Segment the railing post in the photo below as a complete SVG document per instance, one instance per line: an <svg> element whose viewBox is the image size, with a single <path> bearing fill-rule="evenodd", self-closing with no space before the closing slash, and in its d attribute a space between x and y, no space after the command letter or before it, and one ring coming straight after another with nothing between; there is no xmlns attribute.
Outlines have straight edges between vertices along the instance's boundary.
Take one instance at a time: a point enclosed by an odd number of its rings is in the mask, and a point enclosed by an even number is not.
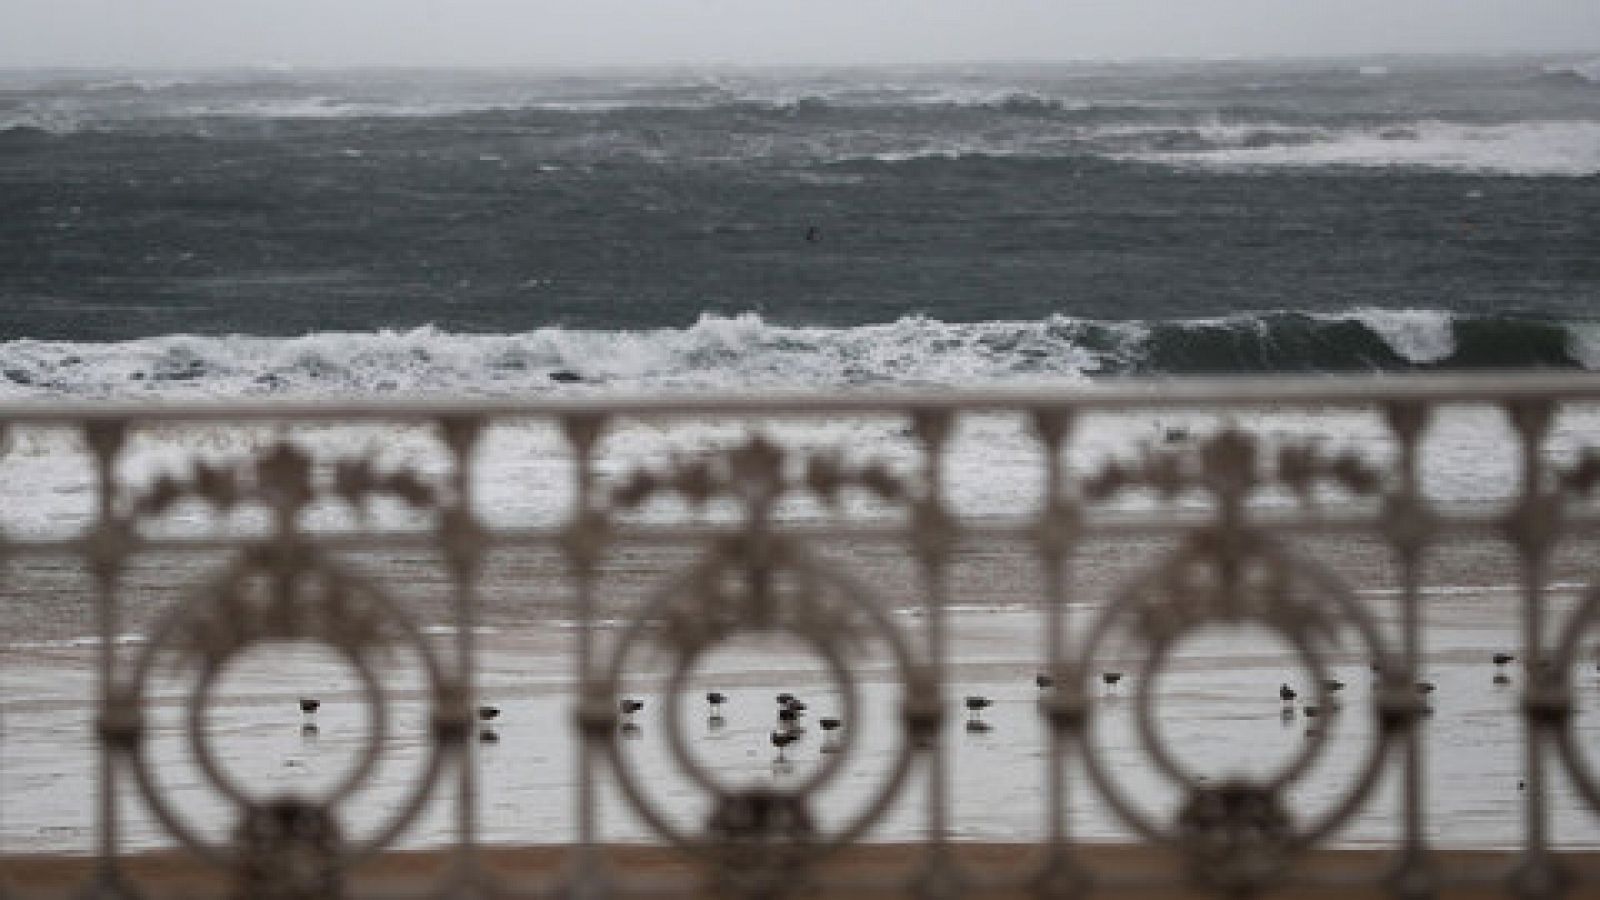
<svg viewBox="0 0 1600 900"><path fill-rule="evenodd" d="M117 646L121 623L117 589L134 538L117 512L117 464L127 438L126 424L119 420L91 422L84 427L84 439L92 457L96 504L93 518L85 536L84 557L95 584L96 627L99 639L95 705L98 736L96 751L98 764L97 789L98 865L91 893L109 897L138 895L127 883L120 864L120 809L117 773L118 755L130 750L130 742L136 738L136 710L127 710L120 701Z"/></svg>
<svg viewBox="0 0 1600 900"><path fill-rule="evenodd" d="M948 654L945 616L948 603L948 565L956 536L946 504L944 482L945 456L955 417L946 409L913 409L911 430L922 446L923 458L921 494L914 498L911 519L911 550L922 574L926 661L924 673L907 689L915 694L911 702L937 708L927 753L927 809L926 854L914 887L919 896L931 898L957 897L964 891L964 878L948 847L949 821L948 748L944 732Z"/></svg>
<svg viewBox="0 0 1600 900"><path fill-rule="evenodd" d="M1543 748L1547 730L1562 719L1557 707L1564 701L1567 673L1554 671L1555 662L1546 658L1544 627L1548 612L1545 593L1550 558L1561 532L1561 496L1546 476L1545 448L1555 412L1553 402L1542 399L1508 403L1505 412L1520 444L1521 458L1517 499L1507 514L1504 530L1519 560L1522 592L1521 647L1526 673L1522 706L1525 836L1521 859L1509 882L1512 891L1523 898L1558 897L1565 889L1565 875L1550 853L1548 786Z"/></svg>
<svg viewBox="0 0 1600 900"><path fill-rule="evenodd" d="M1031 425L1042 450L1045 494L1034 539L1043 581L1044 628L1042 673L1048 681L1038 685L1041 692L1039 704L1047 731L1045 765L1047 793L1046 828L1048 847L1034 886L1042 897L1077 897L1092 888L1091 878L1073 854L1070 826L1070 752L1086 711L1082 695L1083 685L1075 680L1067 655L1071 638L1066 612L1071 563L1079 536L1081 511L1076 493L1068 483L1070 472L1067 457L1075 419L1072 410L1065 408L1041 408L1031 411Z"/></svg>
<svg viewBox="0 0 1600 900"><path fill-rule="evenodd" d="M452 586L456 700L462 707L457 713L466 722L474 721L477 703L477 587L486 549L486 534L478 520L474 487L475 451L483 429L482 419L468 415L442 417L437 426L451 463L448 498L439 510L439 541ZM476 742L466 739L457 743L457 865L452 877L458 888L485 878L479 859L478 834L477 757Z"/></svg>
<svg viewBox="0 0 1600 900"><path fill-rule="evenodd" d="M594 662L595 573L605 548L607 518L595 491L595 451L608 422L602 415L570 414L561 420L562 431L572 454L573 501L562 542L572 586L572 614L575 622L573 672L576 695L574 713L578 751L576 755L574 807L578 843L567 876L567 892L573 898L602 897L610 891L600 860L596 780L601 729L614 728L609 698L597 695L596 683L601 679Z"/></svg>
<svg viewBox="0 0 1600 900"><path fill-rule="evenodd" d="M1426 703L1417 694L1424 652L1421 584L1423 560L1432 531L1420 479L1419 447L1431 415L1431 409L1417 403L1393 402L1382 409L1397 450L1396 473L1399 482L1391 490L1381 514L1384 533L1399 570L1401 585L1401 671L1395 673L1390 660L1378 661L1385 727L1400 727L1402 843L1389 881L1393 892L1401 898L1429 898L1437 892L1438 880L1427 838L1426 756L1422 723Z"/></svg>

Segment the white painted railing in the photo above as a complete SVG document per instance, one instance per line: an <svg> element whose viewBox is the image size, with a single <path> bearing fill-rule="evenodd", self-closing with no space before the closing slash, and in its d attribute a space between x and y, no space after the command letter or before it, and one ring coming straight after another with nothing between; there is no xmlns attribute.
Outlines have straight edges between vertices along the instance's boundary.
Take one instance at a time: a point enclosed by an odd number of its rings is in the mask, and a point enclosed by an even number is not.
<svg viewBox="0 0 1600 900"><path fill-rule="evenodd" d="M322 897L351 893L347 875L358 860L420 842L459 862L422 888L444 895L546 889L589 895L643 890L773 895L830 884L830 855L870 837L897 841L908 816L919 852L893 884L945 897L1011 886L1056 896L1152 884L1149 877L1098 871L1085 845L1106 839L1142 844L1179 861L1175 881L1224 893L1365 881L1407 897L1467 884L1541 897L1600 886L1586 852L1600 849L1596 732L1585 728L1600 622L1600 593L1587 559L1600 523L1590 489L1600 481L1600 378L1526 375L1505 377L1104 383L1051 393L741 397L543 402L13 406L0 410L13 458L0 460L10 673L33 665L19 638L31 613L65 603L34 564L63 558L82 572L92 613L94 808L81 810L98 864L85 891L134 892L122 861L132 850L172 842L207 863L238 897ZM1030 569L994 592L1023 602L1032 646L1009 657L1038 734L1038 820L1016 838L1036 847L1026 870L979 876L963 866L952 767L963 733L983 734L989 696L962 704L963 571L972 547L1001 548ZM506 606L506 593L540 597L524 628L563 641L568 731L540 737L568 747L566 864L529 886L484 864L486 700L516 692L516 668L484 690L485 608ZM345 665L373 727L344 775L314 792L251 790L216 747L218 686L241 657L318 644ZM767 647L788 640L817 662L843 728L802 738L825 751L762 779L731 778L706 759L696 721L708 655L751 633ZM1484 673L1476 687L1508 684L1505 716L1519 727L1518 784L1504 808L1519 824L1498 862L1467 871L1444 867L1433 760L1466 751L1431 740L1479 726L1438 724L1427 679L1443 665ZM1241 631L1282 664L1264 668L1258 697L1223 699L1278 718L1280 681L1300 695L1282 707L1296 739L1276 766L1208 772L1249 729L1220 722L1206 738L1174 739L1163 723L1167 676L1238 686L1229 667L1184 656L1195 638ZM953 497L949 470L983 468L986 448L959 431L970 422L1006 422L1032 443L1030 499L1015 509L973 511ZM39 495L18 446L80 445L88 501L68 534L35 526L23 506ZM1496 566L1506 580L1502 640L1435 660L1430 636L1453 627L1448 601ZM540 428L552 435L526 463L562 481L552 515L523 522L491 512L534 485L482 471L486 440L512 447ZM603 863L602 849L617 822L694 860L693 884L636 884ZM438 452L416 465L321 448L305 429L388 425L427 430ZM1382 867L1363 873L1302 865L1375 819ZM642 729L620 703L634 696L665 711L646 723L680 787L664 797L629 742ZM618 435L711 420L732 429L641 460ZM806 429L848 420L888 423L906 452L891 460ZM1429 477L1481 454L1512 461L1485 474L1479 497L1441 495ZM399 692L421 721L404 778L385 769ZM154 750L153 707L177 704L190 759ZM631 594L614 592L608 565L636 548L662 548ZM149 444L190 430L219 436L217 447L138 464ZM521 553L559 558L530 578L494 568ZM856 736L873 709L896 709L876 745ZM17 746L27 699L9 688L10 744ZM550 833L509 828L492 840L549 843ZM390 794L376 811L354 802L378 780ZM1455 429L1445 461L1434 457L1439 422ZM31 814L13 789L6 827ZM785 744L790 726L775 721L759 734ZM1371 428L1366 438L1340 441L1352 420ZM879 562L863 565L848 552L869 545ZM126 832L136 816L153 822L144 838ZM152 573L147 561L193 558ZM193 765L191 784L166 771ZM230 445L229 429L259 438ZM384 553L410 559L386 571Z"/></svg>

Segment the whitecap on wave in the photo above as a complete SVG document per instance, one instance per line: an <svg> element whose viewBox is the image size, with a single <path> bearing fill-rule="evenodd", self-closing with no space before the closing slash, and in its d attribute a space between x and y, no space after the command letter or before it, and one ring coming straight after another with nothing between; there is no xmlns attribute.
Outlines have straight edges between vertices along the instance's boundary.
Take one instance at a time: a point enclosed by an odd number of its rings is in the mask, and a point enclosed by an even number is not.
<svg viewBox="0 0 1600 900"><path fill-rule="evenodd" d="M1441 362L1455 353L1456 345L1453 328L1454 318L1450 313L1438 310L1391 310L1367 308L1353 311L1349 317L1362 323L1380 336L1396 354L1413 363L1428 364Z"/></svg>
<svg viewBox="0 0 1600 900"><path fill-rule="evenodd" d="M1446 171L1534 176L1587 176L1600 173L1600 120L1548 120L1489 125L1478 125L1430 120L1378 128L1298 128L1276 140L1262 140L1263 127L1255 125L1217 125L1203 130L1201 136L1211 144L1203 149L1182 148L1170 151L1156 146L1122 153L1123 158L1162 163L1240 169L1259 167L1292 168L1350 167L1355 168L1420 168Z"/></svg>
<svg viewBox="0 0 1600 900"><path fill-rule="evenodd" d="M751 312L730 317L707 313L685 328L598 330L552 327L514 334L460 334L434 328L314 333L291 338L173 335L110 343L26 340L0 342L0 399L194 399L268 395L304 399L347 396L422 395L533 397L549 394L712 392L926 388L1030 388L1068 386L1101 374L1396 369L1495 363L1528 365L1600 367L1593 323L1510 317L1468 317L1442 310L1365 308L1317 314L1270 310L1218 319L1099 321L1059 314L1036 320L948 322L922 316L848 327L779 326ZM1470 342L1461 344L1462 327L1470 330Z"/></svg>
<svg viewBox="0 0 1600 900"><path fill-rule="evenodd" d="M1592 84L1600 84L1600 57L1584 61L1567 64L1553 64L1546 67L1545 72L1550 75L1569 77Z"/></svg>

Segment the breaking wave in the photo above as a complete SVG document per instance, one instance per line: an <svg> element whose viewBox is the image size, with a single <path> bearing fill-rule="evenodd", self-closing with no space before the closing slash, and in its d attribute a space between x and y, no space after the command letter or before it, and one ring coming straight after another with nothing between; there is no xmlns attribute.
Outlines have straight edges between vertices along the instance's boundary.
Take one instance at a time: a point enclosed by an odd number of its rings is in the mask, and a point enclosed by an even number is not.
<svg viewBox="0 0 1600 900"><path fill-rule="evenodd" d="M1001 386L1036 387L1113 375L1450 370L1501 368L1600 368L1600 327L1595 323L1513 316L1468 316L1433 310L1360 309L1330 314L1272 312L1215 319L1147 321L1097 321L1059 315L1040 320L955 323L920 317L847 328L801 327L770 324L752 313L727 318L708 314L687 328L603 331L553 327L515 334L460 334L431 328L357 333L316 333L294 338L165 336L111 343L23 340L0 343L0 397L326 396L412 393L513 396L596 390L640 392Z"/></svg>
<svg viewBox="0 0 1600 900"><path fill-rule="evenodd" d="M1581 62L1568 64L1553 64L1545 67L1544 73L1548 80L1587 85L1600 85L1600 57Z"/></svg>
<svg viewBox="0 0 1600 900"><path fill-rule="evenodd" d="M1129 159L1228 168L1295 167L1417 168L1474 173L1538 176L1584 176L1600 174L1600 120L1530 121L1507 124L1479 125L1432 120L1374 128L1336 129L1297 129L1224 126L1188 132L1194 146L1184 147L1168 133L1174 149L1141 149L1126 154Z"/></svg>

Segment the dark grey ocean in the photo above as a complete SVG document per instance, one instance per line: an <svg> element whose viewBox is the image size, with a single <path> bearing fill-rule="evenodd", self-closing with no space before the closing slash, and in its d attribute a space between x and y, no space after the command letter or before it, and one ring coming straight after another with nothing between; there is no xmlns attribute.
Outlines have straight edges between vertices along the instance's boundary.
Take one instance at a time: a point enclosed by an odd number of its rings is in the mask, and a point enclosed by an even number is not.
<svg viewBox="0 0 1600 900"><path fill-rule="evenodd" d="M552 372L625 389L995 384L1140 373L1600 367L1600 61L1576 59L1397 59L745 72L684 70L629 73L420 72L0 73L0 396L317 394L428 389L489 394L572 389Z"/></svg>

